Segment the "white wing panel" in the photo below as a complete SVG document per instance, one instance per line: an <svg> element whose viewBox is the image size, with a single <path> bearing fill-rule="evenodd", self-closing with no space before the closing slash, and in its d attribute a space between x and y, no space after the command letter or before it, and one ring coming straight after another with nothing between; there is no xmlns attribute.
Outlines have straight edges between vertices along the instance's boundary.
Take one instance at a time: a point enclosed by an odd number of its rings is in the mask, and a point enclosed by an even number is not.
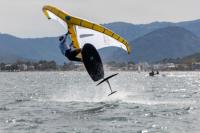
<svg viewBox="0 0 200 133"><path fill-rule="evenodd" d="M112 47L112 46L121 48L125 50L126 51L127 51L126 46L121 43L110 37L102 33L89 29L78 26L76 26L77 38L79 42L80 47L82 48L85 43L89 43L95 46L97 50L98 49L99 49L107 47Z"/></svg>

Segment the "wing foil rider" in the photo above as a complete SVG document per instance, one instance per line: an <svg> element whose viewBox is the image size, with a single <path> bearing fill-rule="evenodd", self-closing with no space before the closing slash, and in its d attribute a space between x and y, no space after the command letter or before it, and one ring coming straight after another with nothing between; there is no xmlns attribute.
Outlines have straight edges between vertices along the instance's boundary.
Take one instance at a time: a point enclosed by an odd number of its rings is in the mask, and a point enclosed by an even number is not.
<svg viewBox="0 0 200 133"><path fill-rule="evenodd" d="M70 37L70 33L69 32L59 37L59 41L60 41L59 47L61 51L61 53L71 61L75 61L82 62L82 59L77 57L78 54L81 53L81 49L79 48L74 48L73 42L72 41Z"/></svg>

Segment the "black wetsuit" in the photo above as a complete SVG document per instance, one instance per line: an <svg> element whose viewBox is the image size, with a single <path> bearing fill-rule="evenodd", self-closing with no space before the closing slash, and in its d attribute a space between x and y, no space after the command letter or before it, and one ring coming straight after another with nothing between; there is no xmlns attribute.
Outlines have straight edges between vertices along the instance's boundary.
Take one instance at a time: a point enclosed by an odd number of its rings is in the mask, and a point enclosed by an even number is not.
<svg viewBox="0 0 200 133"><path fill-rule="evenodd" d="M74 50L69 49L65 51L65 55L69 60L74 61L81 61L81 59L76 57L81 51L81 49L72 49Z"/></svg>

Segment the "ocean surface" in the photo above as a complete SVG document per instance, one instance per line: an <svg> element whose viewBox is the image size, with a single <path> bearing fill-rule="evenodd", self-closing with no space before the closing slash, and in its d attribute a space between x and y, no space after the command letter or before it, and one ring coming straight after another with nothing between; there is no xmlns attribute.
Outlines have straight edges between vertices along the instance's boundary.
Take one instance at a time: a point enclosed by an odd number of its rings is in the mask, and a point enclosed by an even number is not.
<svg viewBox="0 0 200 133"><path fill-rule="evenodd" d="M111 79L110 82L113 89L118 92L108 97L110 91L106 83L96 87L96 83L92 81L86 72L11 72L0 72L0 133L200 133L200 72L162 72L158 75L154 77L149 77L148 73L126 72L119 72L119 75ZM117 72L106 72L107 76Z"/></svg>

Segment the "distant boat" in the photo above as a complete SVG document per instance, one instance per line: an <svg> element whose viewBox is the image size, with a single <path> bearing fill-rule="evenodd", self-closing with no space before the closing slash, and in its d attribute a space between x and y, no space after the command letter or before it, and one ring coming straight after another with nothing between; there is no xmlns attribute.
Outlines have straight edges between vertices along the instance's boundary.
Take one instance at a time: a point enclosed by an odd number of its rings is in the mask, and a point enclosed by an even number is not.
<svg viewBox="0 0 200 133"><path fill-rule="evenodd" d="M154 71L153 71L149 73L149 76L154 76L155 75Z"/></svg>
<svg viewBox="0 0 200 133"><path fill-rule="evenodd" d="M154 72L153 69L149 74L149 76L159 75L159 71Z"/></svg>
<svg viewBox="0 0 200 133"><path fill-rule="evenodd" d="M158 76L159 72L159 71L157 71L156 73Z"/></svg>

